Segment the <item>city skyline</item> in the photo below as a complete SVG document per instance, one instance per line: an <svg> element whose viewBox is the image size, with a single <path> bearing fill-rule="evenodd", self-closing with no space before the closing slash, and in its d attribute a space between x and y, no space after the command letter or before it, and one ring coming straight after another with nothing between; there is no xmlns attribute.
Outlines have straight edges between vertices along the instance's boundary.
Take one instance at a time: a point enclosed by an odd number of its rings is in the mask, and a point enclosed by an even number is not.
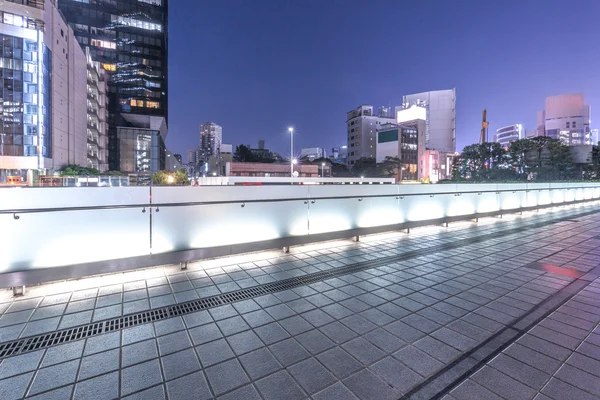
<svg viewBox="0 0 600 400"><path fill-rule="evenodd" d="M483 6L475 1L462 2L460 9L446 2L432 1L418 4L381 1L370 4L373 13L364 13L364 8L344 7L344 3L308 1L301 4L264 1L258 6L236 1L198 3L184 0L171 10L170 37L170 85L172 102L168 146L179 154L196 144L199 123L209 119L223 126L225 143L241 144L266 139L273 151L289 152L288 125L295 126L294 140L297 147L332 147L346 143L345 114L362 104L393 106L402 104L402 95L457 87L457 151L478 140L482 109L488 109L489 132L519 121L529 130L535 129L537 112L542 109L546 97L566 93L583 92L593 111L600 102L600 85L593 72L600 69L600 60L588 47L599 35L593 28L593 18L600 10L600 3L583 0L574 2L546 1L543 8L515 1L491 2ZM579 27L576 33L567 30L549 31L546 27L558 24L573 10L577 10ZM518 16L517 20L531 29L506 30L504 25ZM204 23L199 25L182 23L201 15ZM196 79L190 80L185 71L194 67ZM526 21L545 20L537 29ZM189 53L188 48L202 48L198 54ZM592 114L592 129L597 128Z"/></svg>

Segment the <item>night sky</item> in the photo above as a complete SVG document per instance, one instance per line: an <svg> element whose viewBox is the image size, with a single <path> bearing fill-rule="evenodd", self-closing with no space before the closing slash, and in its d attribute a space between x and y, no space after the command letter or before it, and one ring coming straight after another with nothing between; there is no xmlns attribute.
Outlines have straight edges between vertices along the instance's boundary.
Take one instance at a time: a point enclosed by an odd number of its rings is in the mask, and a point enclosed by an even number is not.
<svg viewBox="0 0 600 400"><path fill-rule="evenodd" d="M223 143L257 145L258 139L265 139L267 148L289 155L288 126L295 126L295 152L302 147L331 147L346 143L346 113L360 104L398 106L404 94L457 87L457 149L478 141L482 111L487 108L491 135L498 127L521 122L528 130L536 128L536 111L543 109L545 96L574 92L584 92L592 114L592 128L599 128L600 101L600 0L369 0L176 0L169 3L169 82L170 98L168 147L178 154L199 143L199 124L208 120L223 125Z"/></svg>

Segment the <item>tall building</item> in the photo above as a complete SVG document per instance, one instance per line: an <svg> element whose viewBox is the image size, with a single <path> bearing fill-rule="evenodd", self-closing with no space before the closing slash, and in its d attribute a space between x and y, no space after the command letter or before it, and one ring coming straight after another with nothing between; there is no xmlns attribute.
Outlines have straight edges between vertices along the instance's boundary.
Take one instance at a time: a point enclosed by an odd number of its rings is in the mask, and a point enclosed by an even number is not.
<svg viewBox="0 0 600 400"><path fill-rule="evenodd" d="M456 152L456 89L451 89L447 90L433 91L403 96L403 104L395 108L396 114L396 122L400 123L406 121L417 119L421 119L424 115L426 122L426 145L427 149L450 153Z"/></svg>
<svg viewBox="0 0 600 400"><path fill-rule="evenodd" d="M506 148L510 147L510 142L525 138L526 134L525 130L521 124L514 124L497 129L496 134L494 137L494 141L498 142L502 147Z"/></svg>
<svg viewBox="0 0 600 400"><path fill-rule="evenodd" d="M211 157L218 157L220 153L220 149L222 142L222 127L212 122L207 122L200 125L200 157L206 161ZM264 141L263 146L264 148Z"/></svg>
<svg viewBox="0 0 600 400"><path fill-rule="evenodd" d="M86 47L87 67L87 166L98 170L104 172L108 171L108 116L107 77L106 72L99 62L93 61L91 56L89 47Z"/></svg>
<svg viewBox="0 0 600 400"><path fill-rule="evenodd" d="M85 54L73 36L73 32L50 0L0 1L1 22L0 27L0 46L2 50L0 93L2 112L0 116L0 184L20 177L22 181L35 182L40 175L51 173L68 164L87 165L86 106L86 84L87 64Z"/></svg>
<svg viewBox="0 0 600 400"><path fill-rule="evenodd" d="M545 110L538 112L538 136L545 136L560 140L567 145L588 145L593 144L592 134L590 130L590 106L585 104L583 93L574 93L555 96L547 97L545 103Z"/></svg>
<svg viewBox="0 0 600 400"><path fill-rule="evenodd" d="M353 110L348 112L346 124L347 128L348 154L346 160L348 166L352 166L357 161L362 158L375 158L376 154L376 140L378 127L383 124L395 121L394 117L373 114L373 106L367 105L362 105Z"/></svg>
<svg viewBox="0 0 600 400"><path fill-rule="evenodd" d="M121 165L122 158L120 145L123 141L118 136L120 128L127 128L129 138L132 134L132 130L139 129L138 135L144 136L148 125L163 125L147 118L127 118L128 115L140 115L155 118L163 118L166 126L168 120L167 53L167 24L168 0L120 0L100 1L58 0L58 7L73 29L78 42L83 46L90 46L92 59L101 63L103 67L110 75L108 95L109 124L108 135L108 150L109 166L111 170L125 170ZM161 129L162 141L166 139L167 129ZM143 126L136 126L134 121L141 121ZM155 166L164 170L164 164Z"/></svg>

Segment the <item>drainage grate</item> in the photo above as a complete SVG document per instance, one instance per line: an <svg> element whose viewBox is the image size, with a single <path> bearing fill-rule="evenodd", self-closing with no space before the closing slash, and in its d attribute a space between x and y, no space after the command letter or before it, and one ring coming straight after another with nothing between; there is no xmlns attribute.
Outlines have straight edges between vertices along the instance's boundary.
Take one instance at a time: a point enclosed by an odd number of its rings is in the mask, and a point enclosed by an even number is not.
<svg viewBox="0 0 600 400"><path fill-rule="evenodd" d="M376 267L383 266L392 262L403 261L421 256L471 245L507 235L541 227L560 222L570 221L567 216L553 220L537 222L523 227L518 227L443 244L423 249L409 251L398 255L383 257L376 259L296 277L208 297L115 318L90 324L17 340L0 344L0 358L28 352L105 333L187 314L268 294L287 290ZM599 211L590 211L577 215L582 216L594 214Z"/></svg>

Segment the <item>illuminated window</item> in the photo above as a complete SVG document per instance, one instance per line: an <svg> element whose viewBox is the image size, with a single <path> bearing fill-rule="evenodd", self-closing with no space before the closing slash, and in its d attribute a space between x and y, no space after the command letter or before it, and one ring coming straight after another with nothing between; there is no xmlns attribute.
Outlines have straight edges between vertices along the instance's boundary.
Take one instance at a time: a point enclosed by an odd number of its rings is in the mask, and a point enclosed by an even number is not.
<svg viewBox="0 0 600 400"><path fill-rule="evenodd" d="M91 39L91 43L93 46L110 49L116 49L116 45L114 42L106 41L95 39Z"/></svg>
<svg viewBox="0 0 600 400"><path fill-rule="evenodd" d="M115 72L116 70L116 65L114 64L109 64L105 63L101 66L107 71Z"/></svg>
<svg viewBox="0 0 600 400"><path fill-rule="evenodd" d="M160 108L160 103L158 102L147 101L146 103L146 107L149 108L156 108L156 109Z"/></svg>

